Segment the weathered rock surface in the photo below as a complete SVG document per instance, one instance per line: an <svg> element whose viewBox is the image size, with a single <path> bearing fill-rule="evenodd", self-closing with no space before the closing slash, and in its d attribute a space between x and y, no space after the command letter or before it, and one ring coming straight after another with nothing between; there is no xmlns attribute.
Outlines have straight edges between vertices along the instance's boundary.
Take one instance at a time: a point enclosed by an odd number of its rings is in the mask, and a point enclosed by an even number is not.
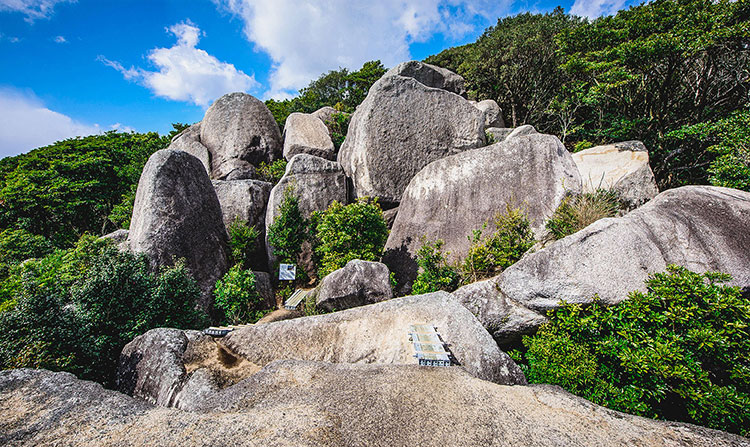
<svg viewBox="0 0 750 447"><path fill-rule="evenodd" d="M393 226L396 217L398 212L398 207L396 207L391 209L383 211L383 216L386 222L387 228L390 230Z"/></svg>
<svg viewBox="0 0 750 447"><path fill-rule="evenodd" d="M334 271L324 277L315 292L317 308L327 311L341 310L371 304L394 298L390 282L390 272L383 263L358 260L351 260L342 268Z"/></svg>
<svg viewBox="0 0 750 447"><path fill-rule="evenodd" d="M467 150L483 146L485 139L483 114L464 99L445 90L428 87L412 78L396 75L386 75L372 86L367 97L352 116L347 137L339 151L338 159L347 175L353 182L355 195L359 197L368 196L377 198L387 204L397 204L412 177L430 162Z"/></svg>
<svg viewBox="0 0 750 447"><path fill-rule="evenodd" d="M333 121L333 115L340 112L333 108L334 107L326 106L319 109L311 114L319 119L324 123L328 121Z"/></svg>
<svg viewBox="0 0 750 447"><path fill-rule="evenodd" d="M487 134L491 135L495 142L500 142L505 140L507 136L513 132L514 128L495 127L491 127L484 130Z"/></svg>
<svg viewBox="0 0 750 447"><path fill-rule="evenodd" d="M252 271L256 279L256 289L259 295L263 300L266 309L272 309L277 307L275 294L272 286L271 277L269 273L261 271Z"/></svg>
<svg viewBox="0 0 750 447"><path fill-rule="evenodd" d="M536 130L532 125L523 125L513 129L507 136L506 139L517 137L530 135L539 134Z"/></svg>
<svg viewBox="0 0 750 447"><path fill-rule="evenodd" d="M105 239L111 240L114 244L118 245L128 241L127 240L129 235L129 230L123 229L118 229L101 237Z"/></svg>
<svg viewBox="0 0 750 447"><path fill-rule="evenodd" d="M174 137L172 139L168 149L182 150L198 158L204 166L210 177L211 173L210 154L207 147L200 142L201 123L199 122L189 127Z"/></svg>
<svg viewBox="0 0 750 447"><path fill-rule="evenodd" d="M691 425L650 420L605 409L551 386L503 386L476 379L459 368L423 368L415 366L371 365L349 365L292 361L274 362L251 378L221 392L204 403L198 412L151 406L144 402L104 388L92 382L78 380L72 374L26 369L2 371L0 377L0 443L12 447L45 445L88 446L130 446L183 447L213 445L259 446L404 446L408 445L447 446L555 446L600 447L633 446L748 447L749 439Z"/></svg>
<svg viewBox="0 0 750 447"><path fill-rule="evenodd" d="M441 89L457 94L465 98L466 96L465 81L461 76L447 69L418 61L413 60L401 63L387 72L383 77L400 76L412 78L429 87Z"/></svg>
<svg viewBox="0 0 750 447"><path fill-rule="evenodd" d="M475 107L485 113L485 128L504 128L505 124L503 119L501 107L493 100L484 100L475 104Z"/></svg>
<svg viewBox="0 0 750 447"><path fill-rule="evenodd" d="M567 191L578 191L581 179L569 153L555 136L537 134L515 138L436 161L427 166L415 176L404 193L396 219L385 247L384 263L396 274L402 294L409 291L417 273L416 256L423 234L430 242L441 238L444 242L444 251L450 252L450 261L464 258L470 246L468 238L473 230L481 228L484 223L493 219L498 212L505 211L507 204L523 209L537 234L541 234L545 223L560 203Z"/></svg>
<svg viewBox="0 0 750 447"><path fill-rule="evenodd" d="M519 335L532 331L546 320L544 316L548 310L557 308L561 299L571 303L589 303L596 294L604 303L615 304L627 298L628 293L634 290L645 291L644 282L650 274L664 271L669 264L677 264L697 272L718 271L732 274L733 284L750 291L750 206L750 193L726 188L703 186L691 186L664 191L650 202L622 217L603 219L537 252L528 255L491 280L466 286L453 293L472 312L500 343L511 341Z"/></svg>
<svg viewBox="0 0 750 447"><path fill-rule="evenodd" d="M206 112L200 128L200 142L208 148L211 158L212 178L222 180L252 178L255 174L255 168L262 162L268 163L281 157L282 142L279 128L271 113L263 102L245 93L232 93L223 96L214 102Z"/></svg>
<svg viewBox="0 0 750 447"><path fill-rule="evenodd" d="M285 123L283 135L283 156L289 161L294 155L301 154L308 154L331 160L336 160L336 152L327 127L322 120L311 114L293 113L288 116Z"/></svg>
<svg viewBox="0 0 750 447"><path fill-rule="evenodd" d="M257 365L265 365L275 360L290 358L337 363L366 363L415 364L408 338L409 324L433 324L459 364L472 374L480 378L498 383L515 384L525 383L525 378L516 364L503 352L499 349L492 338L471 313L463 307L448 293L438 292L430 294L395 299L334 313L241 328L227 335L223 342L229 350Z"/></svg>
<svg viewBox="0 0 750 447"><path fill-rule="evenodd" d="M659 193L653 173L649 165L649 154L641 141L629 141L621 143L594 147L573 154L572 157L580 172L584 191L593 191L598 188L611 189L617 192L627 209L634 209L656 196Z"/></svg>
<svg viewBox="0 0 750 447"><path fill-rule="evenodd" d="M184 258L187 267L196 280L203 293L198 306L207 311L211 309L213 302L211 293L217 280L228 270L227 234L222 218L222 211L215 191L203 166L197 158L183 151L164 149L154 153L146 163L137 188L128 242L131 251L146 254L149 258L153 268L172 265L177 260Z"/></svg>
<svg viewBox="0 0 750 447"><path fill-rule="evenodd" d="M291 186L299 200L299 208L304 217L309 217L313 212L326 210L335 201L345 204L347 200L346 177L341 167L338 163L308 154L298 154L289 161L284 175L277 185L273 188L269 197L265 220L266 234L266 246L269 259L269 266L273 265L274 259L272 255L273 252L267 238L269 226L275 221L278 214L278 209L283 200L284 191Z"/></svg>

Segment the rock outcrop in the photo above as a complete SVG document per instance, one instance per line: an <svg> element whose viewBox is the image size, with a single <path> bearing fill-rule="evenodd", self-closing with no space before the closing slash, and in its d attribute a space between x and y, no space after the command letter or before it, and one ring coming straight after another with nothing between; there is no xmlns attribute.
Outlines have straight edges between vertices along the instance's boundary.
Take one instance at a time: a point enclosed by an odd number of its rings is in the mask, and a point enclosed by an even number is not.
<svg viewBox="0 0 750 447"><path fill-rule="evenodd" d="M281 157L282 143L280 130L273 116L263 102L245 93L232 93L223 96L214 102L206 112L200 128L200 142L208 148L211 158L212 178L219 180L230 180L254 178L256 166L263 162L269 163Z"/></svg>
<svg viewBox="0 0 750 447"><path fill-rule="evenodd" d="M427 166L416 175L404 193L396 219L385 247L384 261L397 277L401 293L407 293L417 273L416 256L423 235L430 241L443 239L445 252L450 252L450 261L462 259L467 253L470 245L468 237L508 205L519 207L525 212L538 235L542 233L545 223L569 191L578 191L580 179L570 154L555 136L537 134L509 139L493 145L438 160Z"/></svg>
<svg viewBox="0 0 750 447"><path fill-rule="evenodd" d="M370 196L378 199L386 205L397 204L412 177L430 162L471 149L483 146L485 141L483 113L459 96L445 90L429 87L412 78L398 75L386 75L372 86L366 99L352 116L347 136L337 157L347 175L353 180L354 192L357 197Z"/></svg>
<svg viewBox="0 0 750 447"><path fill-rule="evenodd" d="M400 76L412 78L426 86L445 90L459 95L465 98L466 96L465 82L462 76L444 68L414 60L401 63L388 71L383 77Z"/></svg>
<svg viewBox="0 0 750 447"><path fill-rule="evenodd" d="M732 274L733 284L750 291L750 206L750 193L732 189L706 186L690 186L665 191L648 203L623 217L603 219L535 253L529 254L507 269L499 276L483 283L472 284L455 292L456 297L477 316L499 342L509 341L521 334L532 331L544 321L546 312L557 307L562 299L570 303L589 303L596 294L605 304L615 304L627 298L628 293L634 290L645 291L644 282L650 274L664 271L669 264L676 264L697 272L716 271Z"/></svg>
<svg viewBox="0 0 750 447"><path fill-rule="evenodd" d="M584 191L593 191L599 188L615 190L627 209L637 208L657 195L659 191L652 171L649 165L649 154L641 141L629 141L621 143L594 147L573 154L572 157L580 172Z"/></svg>
<svg viewBox="0 0 750 447"><path fill-rule="evenodd" d="M525 383L525 378L516 364L498 348L493 339L470 312L463 307L449 293L437 292L430 294L400 298L329 314L245 327L235 330L224 338L223 343L232 352L254 364L265 365L275 360L290 358L338 363L414 364L408 334L410 324L430 324L435 326L457 362L474 376L497 383L514 384Z"/></svg>
<svg viewBox="0 0 750 447"><path fill-rule="evenodd" d="M136 253L146 253L153 268L172 265L179 259L185 259L186 266L195 278L202 292L199 307L207 311L212 308L213 300L211 293L217 280L228 270L227 234L222 218L222 211L215 191L203 166L197 158L183 151L164 149L154 153L146 164L138 184L131 222L128 243L130 250Z"/></svg>
<svg viewBox="0 0 750 447"><path fill-rule="evenodd" d="M204 166L210 177L211 173L211 169L210 154L207 148L200 142L201 123L199 122L187 128L177 135L173 137L169 146L168 149L182 150L198 158Z"/></svg>
<svg viewBox="0 0 750 447"><path fill-rule="evenodd" d="M289 360L271 364L251 378L221 392L192 411L155 407L139 400L79 379L68 373L26 369L0 371L0 444L11 446L67 445L85 447L131 446L182 447L214 445L257 446L402 446L411 445L529 447L568 446L591 447L612 446L749 447L749 439L692 425L651 420L605 409L551 386L503 386L476 379L459 368L422 368L415 366L329 364Z"/></svg>
<svg viewBox="0 0 750 447"><path fill-rule="evenodd" d="M350 308L376 303L393 298L393 294L390 282L390 272L383 263L358 260L351 260L344 267L332 272L322 279L315 292L317 307L325 311L344 310Z"/></svg>
<svg viewBox="0 0 750 447"><path fill-rule="evenodd" d="M485 114L485 128L504 128L505 124L503 119L501 107L493 100L483 100L473 105Z"/></svg>
<svg viewBox="0 0 750 447"><path fill-rule="evenodd" d="M287 117L284 128L283 137L283 156L289 161L294 155L301 154L308 154L331 160L336 160L336 152L327 127L322 120L312 114L296 113L292 113Z"/></svg>
<svg viewBox="0 0 750 447"><path fill-rule="evenodd" d="M286 189L291 187L299 200L299 208L304 217L309 217L313 212L326 210L335 201L346 204L347 198L346 176L338 163L308 154L298 154L289 161L284 175L277 185L272 189L269 199L265 217L266 237L266 245L270 267L274 262L273 252L267 237L269 228L276 218Z"/></svg>

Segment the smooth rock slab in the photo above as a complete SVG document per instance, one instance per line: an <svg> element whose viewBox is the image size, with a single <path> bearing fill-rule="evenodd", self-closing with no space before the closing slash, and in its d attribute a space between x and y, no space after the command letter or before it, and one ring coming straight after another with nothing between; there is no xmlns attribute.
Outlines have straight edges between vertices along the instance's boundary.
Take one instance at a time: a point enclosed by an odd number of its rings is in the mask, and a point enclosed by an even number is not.
<svg viewBox="0 0 750 447"><path fill-rule="evenodd" d="M514 384L526 383L525 378L516 364L497 347L496 343L475 317L446 292L438 292L430 294L401 298L333 313L241 328L232 332L222 341L229 350L257 365L265 365L275 360L290 358L341 363L416 364L408 337L409 326L413 324L431 324L437 327L438 332L460 365L477 377L499 383Z"/></svg>
<svg viewBox="0 0 750 447"><path fill-rule="evenodd" d="M349 365L292 361L275 362L252 377L218 394L195 412L156 407L68 374L29 369L0 371L0 443L11 447L50 445L89 447L130 446L184 447L215 445L258 446L421 446L566 447L664 447L749 447L749 439L692 425L651 420L604 409L552 386L503 386L476 379L459 368L435 368L383 365Z"/></svg>
<svg viewBox="0 0 750 447"><path fill-rule="evenodd" d="M301 154L308 154L331 160L336 160L336 154L335 148L330 136L328 129L321 119L311 114L304 114L295 112L288 116L285 123L283 135L283 155L285 159L290 160L294 155Z"/></svg>

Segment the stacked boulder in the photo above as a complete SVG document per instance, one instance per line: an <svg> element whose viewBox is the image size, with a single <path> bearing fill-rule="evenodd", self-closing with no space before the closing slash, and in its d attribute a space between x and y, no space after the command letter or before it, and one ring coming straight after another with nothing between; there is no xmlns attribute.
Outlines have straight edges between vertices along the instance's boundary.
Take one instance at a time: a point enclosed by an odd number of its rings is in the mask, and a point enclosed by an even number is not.
<svg viewBox="0 0 750 447"><path fill-rule="evenodd" d="M307 154L316 156L330 160L336 160L336 155L335 148L330 136L328 129L322 119L313 114L293 113L287 117L284 128L283 139L283 155L285 159L290 160L294 155L301 154Z"/></svg>

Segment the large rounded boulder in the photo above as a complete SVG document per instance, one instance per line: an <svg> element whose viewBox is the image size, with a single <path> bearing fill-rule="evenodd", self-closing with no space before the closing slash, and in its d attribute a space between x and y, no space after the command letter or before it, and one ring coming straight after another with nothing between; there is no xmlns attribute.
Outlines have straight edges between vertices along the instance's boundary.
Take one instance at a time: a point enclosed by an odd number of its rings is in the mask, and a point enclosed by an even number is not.
<svg viewBox="0 0 750 447"><path fill-rule="evenodd" d="M347 136L337 157L347 175L353 180L354 192L357 197L369 196L379 199L385 206L397 204L412 177L430 162L471 149L483 146L485 142L484 127L484 114L459 95L442 89L429 87L414 78L397 75L385 75L372 86L367 97L352 116Z"/></svg>
<svg viewBox="0 0 750 447"><path fill-rule="evenodd" d="M555 136L538 134L510 139L493 145L445 158L429 164L414 177L404 193L393 227L385 247L384 261L397 276L402 293L408 291L417 274L416 255L424 235L429 241L443 239L445 251L450 253L450 261L456 261L465 258L470 246L469 236L509 205L523 209L537 235L541 235L546 221L569 191L577 192L580 187L579 174L568 151Z"/></svg>
<svg viewBox="0 0 750 447"><path fill-rule="evenodd" d="M232 93L223 96L214 102L206 112L200 128L200 142L209 149L211 158L212 178L222 180L255 178L255 168L264 162L269 163L281 157L282 145L281 133L273 116L264 103L250 95L243 93Z"/></svg>
<svg viewBox="0 0 750 447"><path fill-rule="evenodd" d="M211 294L216 282L228 269L227 234L222 217L222 211L216 194L203 165L196 157L179 150L165 149L156 152L150 157L144 168L138 185L127 244L132 252L147 254L153 269L173 265L177 260L184 259L187 267L196 280L202 292L199 307L207 311L211 309L213 301Z"/></svg>

